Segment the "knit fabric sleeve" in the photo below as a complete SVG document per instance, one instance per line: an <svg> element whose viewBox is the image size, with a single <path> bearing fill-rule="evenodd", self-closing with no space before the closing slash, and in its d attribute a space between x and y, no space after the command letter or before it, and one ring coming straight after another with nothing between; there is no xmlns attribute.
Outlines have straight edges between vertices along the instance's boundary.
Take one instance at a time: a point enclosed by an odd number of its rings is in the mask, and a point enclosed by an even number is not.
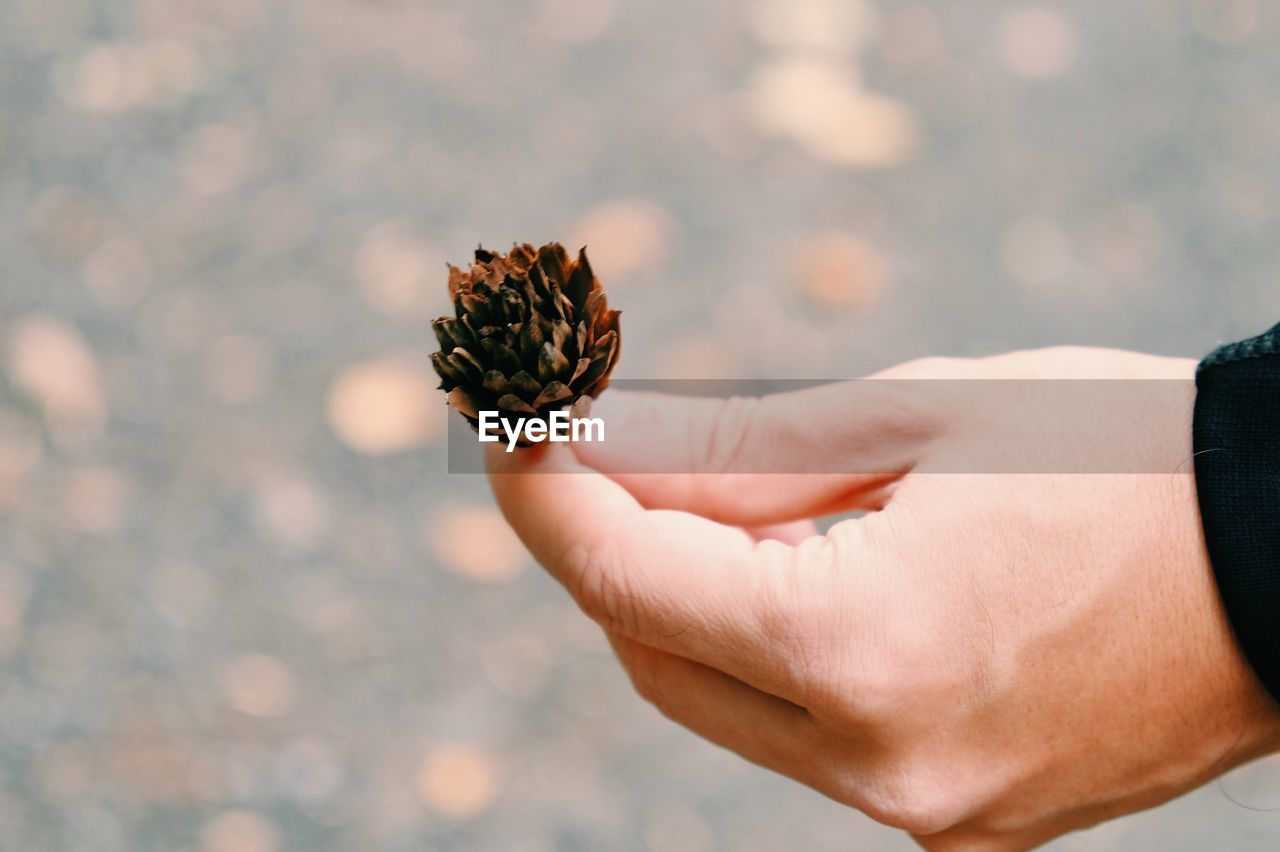
<svg viewBox="0 0 1280 852"><path fill-rule="evenodd" d="M1193 422L1196 485L1206 544L1225 609L1244 655L1271 696L1280 701L1280 328L1279 324L1262 335L1218 348L1202 361L1196 373L1197 394Z"/></svg>

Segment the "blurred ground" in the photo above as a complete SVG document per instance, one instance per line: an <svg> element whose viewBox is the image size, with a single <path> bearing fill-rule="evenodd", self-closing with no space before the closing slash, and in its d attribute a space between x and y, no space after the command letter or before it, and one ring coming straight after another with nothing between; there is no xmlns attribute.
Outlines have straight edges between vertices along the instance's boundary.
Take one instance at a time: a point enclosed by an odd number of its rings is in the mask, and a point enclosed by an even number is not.
<svg viewBox="0 0 1280 852"><path fill-rule="evenodd" d="M741 850L908 849L904 838L679 732L633 697L598 636L504 530L480 478L444 476L443 408L428 367L429 319L445 309L443 262L463 262L476 242L587 242L627 329L620 377L817 378L856 376L908 358L1074 341L1194 356L1280 319L1276 234L1280 200L1280 10L1256 0L950 4L867 0L756 0L740 3L598 0L0 0L0 846L25 850ZM1265 763L1167 807L1061 841L1057 849L1270 849L1280 842L1280 777Z"/></svg>

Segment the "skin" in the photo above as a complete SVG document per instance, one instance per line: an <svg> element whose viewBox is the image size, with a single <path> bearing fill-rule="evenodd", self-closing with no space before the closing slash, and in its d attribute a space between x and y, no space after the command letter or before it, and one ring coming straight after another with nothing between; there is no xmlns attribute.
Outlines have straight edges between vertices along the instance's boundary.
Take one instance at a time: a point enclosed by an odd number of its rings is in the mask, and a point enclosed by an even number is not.
<svg viewBox="0 0 1280 852"><path fill-rule="evenodd" d="M1190 381L1163 384L1162 393L1126 395L1123 410L1145 473L956 473L957 461L1018 444L1017 418L995 418L960 395L911 393L914 379L1192 379L1195 362L1107 350L1056 348L975 360L926 359L878 375L905 381L844 383L777 397L713 402L608 392L591 409L611 430L604 444L555 445L488 455L494 492L507 518L531 551L605 631L639 693L667 716L712 741L908 833L929 850L1010 850L1030 848L1071 830L1164 802L1280 745L1280 712L1244 663L1223 613L1204 545L1189 458L1194 387ZM685 473L617 472L641 442L675 449ZM1037 423L1036 447L1089 440L1090 411ZM851 509L867 512L818 536L810 518ZM858 459L857 472L761 473L761 458L781 470L839 471L833 459Z"/></svg>

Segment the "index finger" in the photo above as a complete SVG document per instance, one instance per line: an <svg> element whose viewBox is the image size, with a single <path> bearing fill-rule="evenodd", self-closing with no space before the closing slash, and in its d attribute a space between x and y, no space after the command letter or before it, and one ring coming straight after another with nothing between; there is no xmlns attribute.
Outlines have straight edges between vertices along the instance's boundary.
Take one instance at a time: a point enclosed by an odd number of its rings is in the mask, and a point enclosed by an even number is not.
<svg viewBox="0 0 1280 852"><path fill-rule="evenodd" d="M491 452L488 457L493 491L507 519L535 557L568 589L585 612L607 629L656 648L711 666L768 693L802 704L805 691L789 648L795 642L802 598L799 574L808 559L821 555L825 539L815 536L795 548L776 541L755 542L745 531L682 512L646 510L622 486L580 464L566 448L553 446L510 454Z"/></svg>
<svg viewBox="0 0 1280 852"><path fill-rule="evenodd" d="M933 428L919 395L908 394L903 382L867 381L840 382L767 396L719 398L679 396L612 389L591 403L589 416L601 418L609 427L609 441L572 443L576 458L626 487L645 506L694 512L718 522L744 526L767 525L854 509L882 509L893 486L919 459Z"/></svg>

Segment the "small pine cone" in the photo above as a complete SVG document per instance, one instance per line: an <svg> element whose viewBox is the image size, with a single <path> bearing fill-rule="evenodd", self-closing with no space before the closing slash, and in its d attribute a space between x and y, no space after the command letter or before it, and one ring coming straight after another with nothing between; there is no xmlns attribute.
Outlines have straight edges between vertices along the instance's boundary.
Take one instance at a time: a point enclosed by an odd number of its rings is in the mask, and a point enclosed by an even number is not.
<svg viewBox="0 0 1280 852"><path fill-rule="evenodd" d="M596 397L606 386L619 354L619 311L609 309L603 288L590 267L584 247L574 262L559 243L551 243L536 250L529 244L516 246L505 257L478 247L474 263L467 272L450 265L448 285L456 316L439 318L431 324L442 349L431 357L449 401L477 429L479 411L499 411L502 417L542 417L575 403L580 397Z"/></svg>

